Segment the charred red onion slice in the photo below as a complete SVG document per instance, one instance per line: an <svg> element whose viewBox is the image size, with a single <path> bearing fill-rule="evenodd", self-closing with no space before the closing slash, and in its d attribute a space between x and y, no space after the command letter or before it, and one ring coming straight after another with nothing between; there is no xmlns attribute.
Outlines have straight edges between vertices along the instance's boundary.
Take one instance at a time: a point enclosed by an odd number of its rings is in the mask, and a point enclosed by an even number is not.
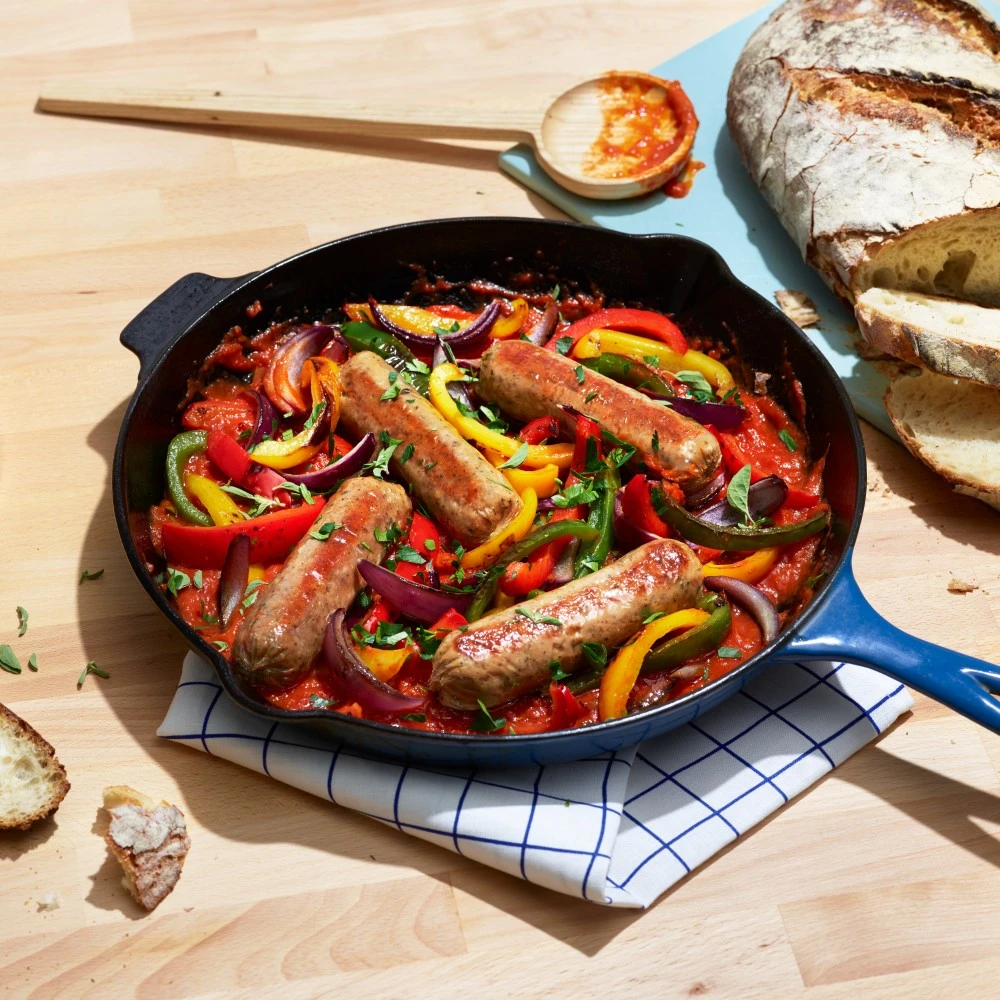
<svg viewBox="0 0 1000 1000"><path fill-rule="evenodd" d="M257 405L257 416L250 437L247 442L247 451L264 439L265 434L271 433L274 421L278 419L279 413L267 394L254 390L248 390L247 394L255 400Z"/></svg>
<svg viewBox="0 0 1000 1000"><path fill-rule="evenodd" d="M448 383L446 387L449 394L456 402L462 404L474 411L474 407L467 383L455 380ZM432 367L436 367L449 361L448 355L445 350L443 341L439 336L432 358Z"/></svg>
<svg viewBox="0 0 1000 1000"><path fill-rule="evenodd" d="M777 610L769 597L756 587L748 583L731 577L719 576L711 576L704 579L704 585L711 589L721 591L746 608L752 615L761 629L765 643L769 644L777 638L780 627Z"/></svg>
<svg viewBox="0 0 1000 1000"><path fill-rule="evenodd" d="M710 483L695 493L687 497L687 506L694 508L705 504L714 498L725 485L725 477L724 470L720 470Z"/></svg>
<svg viewBox="0 0 1000 1000"><path fill-rule="evenodd" d="M445 592L402 577L388 569L366 560L358 562L358 569L362 577L374 591L406 617L424 624L432 624L449 610L454 609L464 614L471 603L472 596Z"/></svg>
<svg viewBox="0 0 1000 1000"><path fill-rule="evenodd" d="M284 364L289 384L297 387L301 382L303 364L310 357L320 354L327 343L339 335L339 331L333 327L325 325L298 327L294 334L278 346L271 362L270 370L272 373L277 365ZM274 404L283 412L301 413L306 411L297 400L284 398L271 378L270 383L277 397L271 397Z"/></svg>
<svg viewBox="0 0 1000 1000"><path fill-rule="evenodd" d="M778 476L770 476L751 485L748 492L749 509L755 519L768 516L780 507L784 502L788 489L784 481ZM697 512L696 516L701 520L721 526L734 526L744 521L744 515L731 506L726 498L709 507Z"/></svg>
<svg viewBox="0 0 1000 1000"><path fill-rule="evenodd" d="M572 538L550 574L547 582L557 586L565 585L574 579L575 561L580 545L579 539Z"/></svg>
<svg viewBox="0 0 1000 1000"><path fill-rule="evenodd" d="M328 358L338 364L342 364L348 359L350 352L349 345L342 335L338 326L331 326L331 343L321 352L321 356Z"/></svg>
<svg viewBox="0 0 1000 1000"><path fill-rule="evenodd" d="M644 390L644 394L653 399L667 402L677 412L703 424L711 424L721 430L731 430L741 425L746 418L747 410L741 406L712 402L702 402L679 396Z"/></svg>
<svg viewBox="0 0 1000 1000"><path fill-rule="evenodd" d="M632 523L624 514L623 499L624 487L616 492L614 507L614 531L616 540L630 549L637 547L648 542L661 540L662 536L657 535Z"/></svg>
<svg viewBox="0 0 1000 1000"><path fill-rule="evenodd" d="M220 576L219 593L219 617L223 628L228 628L234 614L244 597L249 578L251 541L249 535L239 534L234 537L229 545Z"/></svg>
<svg viewBox="0 0 1000 1000"><path fill-rule="evenodd" d="M546 308L538 323L527 336L528 340L537 346L543 346L550 338L555 329L558 319L558 306L552 301Z"/></svg>
<svg viewBox="0 0 1000 1000"><path fill-rule="evenodd" d="M500 302L494 301L484 309L482 313L458 331L438 335L439 339L454 347L466 344L489 332L500 316ZM375 326L394 336L408 346L420 350L427 350L431 339L426 335L414 333L394 322L385 314L374 297L369 296L368 303L371 317ZM448 321L442 318L442 324Z"/></svg>
<svg viewBox="0 0 1000 1000"><path fill-rule="evenodd" d="M364 709L379 713L396 714L415 711L424 704L425 699L407 696L377 679L361 661L354 649L345 625L345 609L339 609L328 617L323 645L324 659L338 691L345 701L356 702Z"/></svg>
<svg viewBox="0 0 1000 1000"><path fill-rule="evenodd" d="M371 458L376 449L376 440L374 434L368 432L354 447L343 456L321 469L299 474L288 474L283 477L284 481L306 486L310 490L320 492L334 487L337 482L358 473Z"/></svg>

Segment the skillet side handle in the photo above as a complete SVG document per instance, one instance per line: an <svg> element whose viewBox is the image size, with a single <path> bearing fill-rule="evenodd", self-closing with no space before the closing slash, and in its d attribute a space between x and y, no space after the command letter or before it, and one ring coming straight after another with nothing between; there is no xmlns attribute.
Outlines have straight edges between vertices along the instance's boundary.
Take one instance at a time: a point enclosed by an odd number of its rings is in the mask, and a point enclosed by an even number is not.
<svg viewBox="0 0 1000 1000"><path fill-rule="evenodd" d="M1000 734L1000 702L991 695L1000 691L1000 666L931 643L908 634L889 623L874 610L863 595L848 564L833 581L825 602L814 617L777 652L775 658L784 660L834 659L871 667L938 701L992 731Z"/></svg>
<svg viewBox="0 0 1000 1000"><path fill-rule="evenodd" d="M202 312L225 294L253 277L253 273L236 278L220 278L201 273L191 273L181 278L159 295L126 325L120 336L120 343L138 356L140 362L139 381L143 381L153 367Z"/></svg>

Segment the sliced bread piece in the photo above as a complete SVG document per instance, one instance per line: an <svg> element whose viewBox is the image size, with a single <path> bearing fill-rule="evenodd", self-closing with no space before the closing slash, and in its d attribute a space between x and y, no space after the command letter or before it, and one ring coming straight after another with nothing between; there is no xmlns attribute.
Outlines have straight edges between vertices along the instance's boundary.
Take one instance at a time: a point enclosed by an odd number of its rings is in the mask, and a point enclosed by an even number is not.
<svg viewBox="0 0 1000 1000"><path fill-rule="evenodd" d="M0 829L28 829L32 824L54 812L58 807L70 788L65 769L59 762L51 745L46 741L26 722L4 706L0 704Z"/></svg>
<svg viewBox="0 0 1000 1000"><path fill-rule="evenodd" d="M893 381L884 398L887 411L905 446L919 459L943 477L959 492L976 497L1000 510L1000 391L971 382L952 378L927 371L922 371L914 376L904 376Z"/></svg>
<svg viewBox="0 0 1000 1000"><path fill-rule="evenodd" d="M971 380L995 387L1000 386L1000 309L980 306L969 302L922 293L872 288L857 298L855 313L864 337L872 347L881 352L945 375Z"/></svg>
<svg viewBox="0 0 1000 1000"><path fill-rule="evenodd" d="M190 844L183 813L177 807L162 801L158 803L150 797L127 786L109 786L103 790L104 808L110 813L110 823L104 839L124 869L123 885L145 909L151 911L171 892L179 879Z"/></svg>

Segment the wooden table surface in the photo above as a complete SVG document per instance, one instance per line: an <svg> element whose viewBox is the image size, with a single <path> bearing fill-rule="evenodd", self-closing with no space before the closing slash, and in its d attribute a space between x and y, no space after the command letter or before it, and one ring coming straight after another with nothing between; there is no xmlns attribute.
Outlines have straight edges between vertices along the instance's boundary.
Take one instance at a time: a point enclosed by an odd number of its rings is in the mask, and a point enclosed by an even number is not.
<svg viewBox="0 0 1000 1000"><path fill-rule="evenodd" d="M592 0L344 0L338 4L308 0L11 0L0 6L0 412L0 640L38 657L38 674L0 675L0 698L33 723L56 747L73 785L56 818L27 833L0 835L0 992L5 996L404 996L458 992L591 997L624 992L661 997L997 996L996 916L1000 913L1000 740L924 698L894 729L679 885L646 912L615 912L531 887L220 760L160 741L153 734L170 700L185 647L133 579L113 523L108 464L138 364L117 342L120 329L143 305L183 273L241 274L328 239L388 223L465 214L559 215L496 171L496 148L413 142L327 142L294 135L241 135L43 116L32 111L40 80L68 76L200 86L229 85L385 100L466 98L500 102L554 88L608 67L650 67L744 15L757 0ZM865 593L889 620L923 637L1000 662L1000 545L995 514L948 489L886 438L866 427L871 483L855 567ZM129 901L95 828L102 786L124 782L181 805L194 844L178 889L149 917ZM75 686L90 659L111 673ZM954 575L980 587L962 596L945 589ZM17 604L31 613L28 634L16 639ZM60 908L40 911L37 900L57 892ZM101 569L104 579L79 585L80 571Z"/></svg>

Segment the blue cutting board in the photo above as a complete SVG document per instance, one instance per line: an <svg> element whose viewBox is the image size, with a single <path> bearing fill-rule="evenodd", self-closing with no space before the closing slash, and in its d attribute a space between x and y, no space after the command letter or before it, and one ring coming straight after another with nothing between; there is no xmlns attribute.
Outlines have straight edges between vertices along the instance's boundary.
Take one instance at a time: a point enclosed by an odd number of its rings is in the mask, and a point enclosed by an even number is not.
<svg viewBox="0 0 1000 1000"><path fill-rule="evenodd" d="M541 170L528 146L519 145L499 155L501 169L579 221L630 233L676 233L699 239L719 251L738 278L772 302L775 290L803 290L815 301L821 324L805 331L824 354L844 382L859 415L891 436L895 435L881 402L887 382L871 364L859 358L852 345L857 334L854 318L801 258L799 251L747 175L725 124L726 94L732 70L749 36L779 4L775 2L651 70L656 76L680 80L692 100L701 122L694 154L707 165L697 176L692 193L685 199L666 198L661 192L625 201L600 201L576 196L559 187ZM992 0L986 4L992 17L1000 13L1000 4Z"/></svg>

